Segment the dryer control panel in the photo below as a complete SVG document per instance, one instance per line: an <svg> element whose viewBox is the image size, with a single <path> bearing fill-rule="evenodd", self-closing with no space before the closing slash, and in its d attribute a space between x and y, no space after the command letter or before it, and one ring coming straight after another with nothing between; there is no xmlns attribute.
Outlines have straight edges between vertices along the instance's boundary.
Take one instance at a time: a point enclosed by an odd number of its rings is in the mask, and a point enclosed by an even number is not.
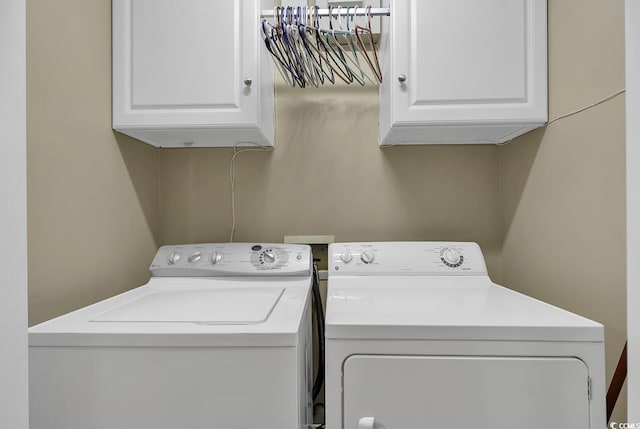
<svg viewBox="0 0 640 429"><path fill-rule="evenodd" d="M176 245L162 246L158 251L150 267L151 274L156 277L197 277L286 276L303 277L310 276L312 271L312 259L310 246L293 244L257 243L206 243L202 244Z"/></svg>
<svg viewBox="0 0 640 429"><path fill-rule="evenodd" d="M487 275L487 270L481 248L474 242L361 242L359 243L334 243L329 246L330 264L329 275L438 275Z"/></svg>

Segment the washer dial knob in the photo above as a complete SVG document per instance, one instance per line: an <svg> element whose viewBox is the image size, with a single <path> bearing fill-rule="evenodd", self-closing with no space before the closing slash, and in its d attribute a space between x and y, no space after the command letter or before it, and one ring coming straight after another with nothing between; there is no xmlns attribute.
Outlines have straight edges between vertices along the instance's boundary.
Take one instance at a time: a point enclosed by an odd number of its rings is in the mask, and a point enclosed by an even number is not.
<svg viewBox="0 0 640 429"><path fill-rule="evenodd" d="M340 258L344 263L348 263L352 260L352 256L351 251L347 249L340 255Z"/></svg>
<svg viewBox="0 0 640 429"><path fill-rule="evenodd" d="M167 262L169 265L173 265L178 263L182 259L182 255L181 253L177 251L172 251L167 258Z"/></svg>
<svg viewBox="0 0 640 429"><path fill-rule="evenodd" d="M366 250L368 251L363 251L361 255L361 261L366 264L372 264L375 258L375 254L371 251L370 251Z"/></svg>
<svg viewBox="0 0 640 429"><path fill-rule="evenodd" d="M196 251L189 255L188 260L189 263L196 263L200 261L202 257L202 255L200 251Z"/></svg>
<svg viewBox="0 0 640 429"><path fill-rule="evenodd" d="M255 251L250 255L251 262L256 269L261 270L279 270L288 267L289 258L295 256L295 253L292 253L286 248L277 247L267 247L260 251L259 252Z"/></svg>
<svg viewBox="0 0 640 429"><path fill-rule="evenodd" d="M264 252L263 251L262 257L263 261L270 264L275 262L276 258L276 254L272 250L268 250Z"/></svg>
<svg viewBox="0 0 640 429"><path fill-rule="evenodd" d="M214 265L221 261L223 257L223 255L222 253L218 251L214 251L211 255L210 260L211 265Z"/></svg>

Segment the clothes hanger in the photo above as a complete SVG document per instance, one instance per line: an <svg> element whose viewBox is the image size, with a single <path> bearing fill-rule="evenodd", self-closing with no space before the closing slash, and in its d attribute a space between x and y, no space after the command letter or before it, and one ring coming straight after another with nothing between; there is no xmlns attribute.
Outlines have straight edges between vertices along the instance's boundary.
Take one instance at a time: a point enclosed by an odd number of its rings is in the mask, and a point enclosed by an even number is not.
<svg viewBox="0 0 640 429"><path fill-rule="evenodd" d="M358 14L358 7L347 7L344 15L341 6L329 8L329 30L321 29L320 24L319 6L308 8L303 6L293 7L274 7L274 25L263 19L261 29L266 48L272 57L278 71L286 83L294 87L312 85L316 88L326 80L334 84L336 75L348 85L354 81L364 86L367 80L375 84L383 81L376 47L371 28L371 6L366 7L367 27L356 25L353 30L351 26ZM373 77L364 68L359 58L359 52L364 57ZM347 49L340 42L339 36L346 40ZM343 19L346 19L346 31L343 26ZM334 18L338 28L334 26Z"/></svg>
<svg viewBox="0 0 640 429"><path fill-rule="evenodd" d="M315 78L317 78L318 84L324 84L326 73L322 65L322 58L317 49L314 53L313 46L313 37L310 37L311 34L309 22L313 22L313 12L316 8L309 8L303 7L304 20L298 28L300 37L302 41L302 46L308 59L309 59L311 67L314 73Z"/></svg>
<svg viewBox="0 0 640 429"><path fill-rule="evenodd" d="M268 51L274 60L276 68L283 78L289 85L293 85L292 76L291 78L292 71L289 65L288 60L281 51L275 40L277 33L276 27L263 18L261 26L265 44Z"/></svg>
<svg viewBox="0 0 640 429"><path fill-rule="evenodd" d="M317 58L317 63L322 76L322 81L324 84L324 78L326 78L330 83L335 84L335 73L339 73L331 63L329 48L320 33L320 18L318 14L319 7L315 5L310 11L310 20L312 24L305 26L303 38L308 42L306 46L315 52L314 58Z"/></svg>
<svg viewBox="0 0 640 429"><path fill-rule="evenodd" d="M342 43L338 37L340 35L346 38L348 35L344 29L342 25L342 6L338 6L337 9L336 22L338 26L338 29L332 29L331 36L333 41L333 45L341 60L345 68L347 69L351 79L350 78L351 84L355 80L360 83L360 80L358 76L351 67L347 61L349 58L347 51L342 47Z"/></svg>
<svg viewBox="0 0 640 429"><path fill-rule="evenodd" d="M309 74L310 83L317 88L320 84L324 84L325 72L322 66L322 56L316 56L316 54L309 43L312 43L309 37L307 37L307 30L311 21L311 11L305 6L298 6L298 38L299 48L305 61L306 67Z"/></svg>
<svg viewBox="0 0 640 429"><path fill-rule="evenodd" d="M347 30L345 36L345 37L351 50L351 56L345 52L345 56L356 68L359 73L359 78L354 72L354 76L359 83L363 86L366 84L365 79L374 85L378 85L378 82L369 76L369 74L364 71L360 63L358 56L358 50L357 45L354 41L354 31L351 30L350 26L350 22L353 22L357 12L357 7L354 7L353 15L350 15L350 7L347 8L346 23Z"/></svg>
<svg viewBox="0 0 640 429"><path fill-rule="evenodd" d="M274 7L274 25L263 19L262 31L267 49L272 56L279 72L288 85L304 87L308 84L318 86L320 81L324 80L324 74L317 70L315 63L320 62L305 44L306 40L299 35L302 28L304 34L305 23L303 17L306 13L303 8L294 12L291 7ZM331 73L323 71L330 79L334 79L332 70L328 69ZM326 64L326 59L322 62Z"/></svg>
<svg viewBox="0 0 640 429"><path fill-rule="evenodd" d="M304 78L304 72L302 62L294 40L297 28L293 23L293 8L289 6L285 8L281 8L280 17L282 30L281 35L282 45L287 56L292 71L294 71L294 86L296 83L301 87L306 87L306 82Z"/></svg>
<svg viewBox="0 0 640 429"><path fill-rule="evenodd" d="M356 44L354 41L354 32L350 29L350 24L354 19L357 10L355 7L353 16L350 12L351 7L347 7L346 18L346 23L347 29L345 30L342 25L342 13L339 6L337 19L339 30L333 30L332 35L335 40L335 45L339 53L350 73L352 78L358 82L361 86L365 85L367 80L374 85L378 85L377 78L373 79L369 74L364 71L362 66L358 57L358 49ZM335 36L337 34L343 36L347 43L350 50L350 52L344 49L339 39Z"/></svg>
<svg viewBox="0 0 640 429"><path fill-rule="evenodd" d="M315 67L314 59L309 53L309 51L305 45L305 41L302 36L306 23L306 13L300 5L296 10L295 15L287 28L288 35L295 50L300 76L305 82L305 84L311 84L317 88L319 84L318 73Z"/></svg>
<svg viewBox="0 0 640 429"><path fill-rule="evenodd" d="M323 40L318 30L320 26L319 21L320 18L318 14L319 7L308 8L308 16L303 30L301 27L301 35L305 43L304 45L308 52L310 57L314 59L314 66L320 80L324 84L325 78L334 85L335 79L334 69L329 58L328 47L323 44Z"/></svg>
<svg viewBox="0 0 640 429"><path fill-rule="evenodd" d="M275 26L272 25L268 35L269 37L269 43L270 51L288 73L288 77L286 79L289 83L295 86L296 71L293 67L293 63L282 37L284 8L279 7L274 7L274 16Z"/></svg>
<svg viewBox="0 0 640 429"><path fill-rule="evenodd" d="M291 13L290 7L287 7L287 15L286 20L283 25L283 39L287 48L292 64L297 76L297 82L301 87L305 87L307 82L305 75L304 60L301 56L299 51L297 37L296 39L297 31L297 25L295 22Z"/></svg>
<svg viewBox="0 0 640 429"><path fill-rule="evenodd" d="M367 28L357 25L356 24L355 31L356 39L365 59L379 83L383 83L383 78L376 45L373 36L371 25L371 6L367 6L366 10L367 20ZM373 58L370 57L367 50L366 44L362 37L363 35L368 36L369 45L369 49L373 54Z"/></svg>
<svg viewBox="0 0 640 429"><path fill-rule="evenodd" d="M348 84L352 83L354 79L353 74L348 64L340 47L340 43L336 36L336 32L333 27L333 11L334 7L329 7L329 30L321 30L325 36L326 47L328 47L329 57L332 61L338 75L344 82ZM338 12L340 12L341 7L338 7Z"/></svg>

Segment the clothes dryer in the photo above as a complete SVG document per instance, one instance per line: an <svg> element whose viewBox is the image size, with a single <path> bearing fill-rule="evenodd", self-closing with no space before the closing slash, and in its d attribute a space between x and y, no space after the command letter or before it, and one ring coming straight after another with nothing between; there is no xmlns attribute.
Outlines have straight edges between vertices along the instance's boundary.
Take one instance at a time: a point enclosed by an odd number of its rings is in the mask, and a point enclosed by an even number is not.
<svg viewBox="0 0 640 429"><path fill-rule="evenodd" d="M309 246L282 244L231 244L165 246L159 249L150 268L152 276L147 284L117 296L29 328L30 384L30 416L32 429L138 429L267 428L298 429L311 422L311 312L312 258Z"/></svg>
<svg viewBox="0 0 640 429"><path fill-rule="evenodd" d="M605 424L604 334L602 325L493 283L488 276L482 252L476 243L414 242L389 243L346 243L330 245L326 330L326 429L434 428L519 429L559 428L564 429L604 428Z"/></svg>

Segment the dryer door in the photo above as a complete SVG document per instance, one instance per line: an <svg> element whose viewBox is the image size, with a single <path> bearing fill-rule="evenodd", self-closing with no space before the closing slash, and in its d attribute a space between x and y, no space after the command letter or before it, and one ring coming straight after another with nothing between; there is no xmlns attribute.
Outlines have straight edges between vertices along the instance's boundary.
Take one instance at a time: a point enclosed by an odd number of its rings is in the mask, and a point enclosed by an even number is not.
<svg viewBox="0 0 640 429"><path fill-rule="evenodd" d="M534 429L547 428L580 429L589 428L588 368L581 360L574 358L467 357L433 356L385 356L353 355L345 361L343 377L343 429L399 428L462 428L471 427L479 429Z"/></svg>

